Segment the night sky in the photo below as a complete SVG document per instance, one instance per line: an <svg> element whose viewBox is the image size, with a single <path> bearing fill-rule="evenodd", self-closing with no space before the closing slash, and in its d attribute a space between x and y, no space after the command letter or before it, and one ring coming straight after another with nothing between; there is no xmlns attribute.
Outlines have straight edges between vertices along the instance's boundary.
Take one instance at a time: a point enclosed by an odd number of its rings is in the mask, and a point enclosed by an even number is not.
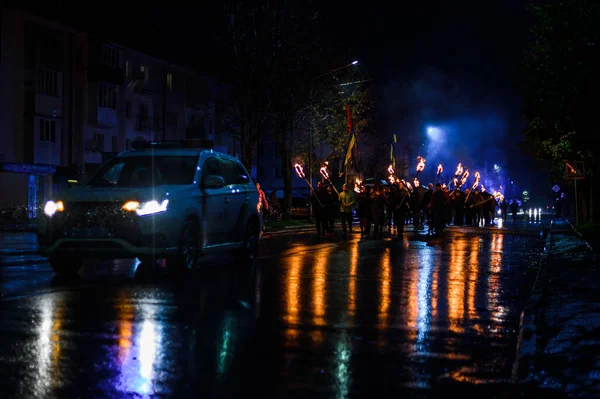
<svg viewBox="0 0 600 399"><path fill-rule="evenodd" d="M409 134L415 138L434 162L444 161L455 166L457 160L483 168L485 161L502 164L520 186L544 195L551 184L530 169L534 166L519 150L520 132L526 122L520 118L520 98L517 83L519 60L527 43L527 35L532 21L525 9L525 2L514 0L488 2L470 1L452 2L443 1L399 2L314 2L329 33L339 38L340 46L348 47L346 63L358 58L363 73L374 79L379 101L377 112L378 124L385 136ZM212 34L220 20L222 4L218 2L187 3L175 2L137 5L103 1L101 6L93 6L88 3L68 1L55 1L64 7L47 7L45 11L92 31L146 52L217 75L223 66L222 47ZM433 149L425 132L428 126L442 127L447 133L445 142Z"/></svg>

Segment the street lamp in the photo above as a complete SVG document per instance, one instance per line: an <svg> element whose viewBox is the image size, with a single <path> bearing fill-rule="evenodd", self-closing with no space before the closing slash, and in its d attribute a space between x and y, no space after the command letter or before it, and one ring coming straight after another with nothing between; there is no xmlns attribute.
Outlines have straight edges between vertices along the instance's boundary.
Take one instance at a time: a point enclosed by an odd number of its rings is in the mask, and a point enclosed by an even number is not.
<svg viewBox="0 0 600 399"><path fill-rule="evenodd" d="M313 96L313 88L314 82L320 78L330 75L336 72L349 67L354 66L358 64L358 60L355 60L350 63L343 66L339 67L317 76L313 77L311 81L310 87L309 102L310 114L311 116L309 126L309 158L308 162L309 176L309 180L312 187L313 183L312 158L313 148L313 130L312 126L313 118L313 113L314 111L312 102ZM309 214L312 218L312 201L309 201Z"/></svg>

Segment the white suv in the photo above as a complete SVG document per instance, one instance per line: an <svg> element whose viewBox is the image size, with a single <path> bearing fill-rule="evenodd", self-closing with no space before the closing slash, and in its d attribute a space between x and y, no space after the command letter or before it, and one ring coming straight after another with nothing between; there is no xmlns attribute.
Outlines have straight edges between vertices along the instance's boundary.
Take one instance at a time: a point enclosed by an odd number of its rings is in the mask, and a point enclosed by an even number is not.
<svg viewBox="0 0 600 399"><path fill-rule="evenodd" d="M153 262L158 258L165 258L169 267L191 268L196 267L200 253L215 250L237 249L246 257L254 257L261 237L262 221L258 192L246 169L236 158L207 149L197 148L186 148L184 143L146 143L137 143L135 151L122 153L101 166L85 185L65 191L61 196L47 202L38 229L38 238L41 254L48 257L53 270L60 274L77 274L85 258L102 259L136 257L143 262Z"/></svg>

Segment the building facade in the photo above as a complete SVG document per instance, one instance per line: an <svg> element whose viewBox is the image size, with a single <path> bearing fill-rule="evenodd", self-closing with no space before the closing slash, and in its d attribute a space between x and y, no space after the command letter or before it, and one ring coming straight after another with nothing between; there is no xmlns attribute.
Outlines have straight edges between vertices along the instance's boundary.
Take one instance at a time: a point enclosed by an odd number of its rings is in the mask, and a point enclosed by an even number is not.
<svg viewBox="0 0 600 399"><path fill-rule="evenodd" d="M239 148L228 87L211 78L148 55L37 17L19 9L3 11L0 22L0 186L11 190L0 190L0 208L27 204L32 217L37 208L56 191L68 187L68 180L84 180L105 161L118 153L129 149L134 140L160 140L203 139L214 140L218 150L235 155Z"/></svg>

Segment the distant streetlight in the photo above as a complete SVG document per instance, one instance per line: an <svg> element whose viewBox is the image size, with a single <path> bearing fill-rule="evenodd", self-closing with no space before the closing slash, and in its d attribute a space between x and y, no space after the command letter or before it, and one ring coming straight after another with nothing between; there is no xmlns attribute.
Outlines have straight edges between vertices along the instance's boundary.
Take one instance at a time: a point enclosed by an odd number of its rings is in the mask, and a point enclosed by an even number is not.
<svg viewBox="0 0 600 399"><path fill-rule="evenodd" d="M312 127L313 113L314 111L312 102L313 100L313 88L315 81L321 78L332 74L343 69L353 66L358 64L358 60L355 60L350 63L340 67L336 68L325 73L312 78L310 88L309 105L311 116L309 127L309 158L308 162L309 176L309 181L312 186L313 182L312 161L313 149L313 131ZM312 218L312 201L309 201L309 214Z"/></svg>

